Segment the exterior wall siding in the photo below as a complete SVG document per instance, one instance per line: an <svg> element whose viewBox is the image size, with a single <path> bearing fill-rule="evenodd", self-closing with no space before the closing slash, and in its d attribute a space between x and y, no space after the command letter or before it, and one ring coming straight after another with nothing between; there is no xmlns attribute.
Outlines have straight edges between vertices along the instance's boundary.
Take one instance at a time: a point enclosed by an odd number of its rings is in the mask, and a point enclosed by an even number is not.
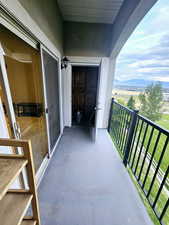
<svg viewBox="0 0 169 225"><path fill-rule="evenodd" d="M112 25L108 24L97 24L89 23L69 22L64 22L64 51L65 55L71 56L75 56L102 57L108 57L109 47L111 43L111 37Z"/></svg>

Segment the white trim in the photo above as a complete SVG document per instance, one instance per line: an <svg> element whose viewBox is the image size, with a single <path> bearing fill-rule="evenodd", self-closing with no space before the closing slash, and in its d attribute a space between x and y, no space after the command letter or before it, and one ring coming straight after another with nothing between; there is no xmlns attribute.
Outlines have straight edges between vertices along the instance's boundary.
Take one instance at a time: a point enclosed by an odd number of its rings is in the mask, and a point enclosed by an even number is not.
<svg viewBox="0 0 169 225"><path fill-rule="evenodd" d="M61 65L61 61L60 57L58 57L58 61L59 71L58 69L59 75L59 84L58 82L59 86L58 84L59 90L59 102L60 118L60 131L62 135L64 127L63 122L63 107L62 109L63 104L62 87L63 87L62 84L62 78Z"/></svg>
<svg viewBox="0 0 169 225"><path fill-rule="evenodd" d="M0 74L0 79L2 83L3 87L4 94L7 101L7 105L8 109L7 109L9 114L11 126L12 124L13 134L16 139L18 139L19 138L18 133L16 131L15 126L17 123L16 124L16 119L14 110L12 102L11 90L9 84L8 76L5 63L4 54L3 48L2 47L0 42L0 65L1 69ZM21 186L23 186L27 188L28 186L26 174L26 170L24 169L21 173ZM22 150L21 148L17 148L18 153L21 154L22 154Z"/></svg>
<svg viewBox="0 0 169 225"><path fill-rule="evenodd" d="M102 60L100 79L99 102L100 104L99 108L101 108L98 113L98 128L106 128L107 124L107 113L109 103L107 103L107 88L111 89L112 85L112 78L111 81L109 80L110 76L114 76L109 73L109 71L111 66L109 63L109 58L107 57L71 57L71 56L67 58L71 61L66 69L67 70L63 70L64 83L63 88L64 86L64 125L70 127L72 118L71 115L72 105L71 107L72 95L72 74L71 67L75 65L82 66L99 66ZM109 91L109 95L111 95L111 91L110 89ZM108 98L110 97L112 96L108 96Z"/></svg>
<svg viewBox="0 0 169 225"><path fill-rule="evenodd" d="M26 32L17 24L8 16L7 15L4 11L3 12L1 8L0 10L0 24L1 24L17 36L23 40L28 44L34 48L37 49L38 43L35 39L34 39Z"/></svg>
<svg viewBox="0 0 169 225"><path fill-rule="evenodd" d="M48 155L46 155L43 160L37 172L36 173L35 177L37 186L39 186L46 170L50 160L49 159Z"/></svg>
<svg viewBox="0 0 169 225"><path fill-rule="evenodd" d="M52 157L56 150L60 140L62 136L62 134L60 134L56 142L52 152L50 156L51 157Z"/></svg>
<svg viewBox="0 0 169 225"><path fill-rule="evenodd" d="M43 88L44 102L45 110L46 112L47 106L48 108L47 103L47 98L46 89L45 74L44 64L42 50L45 48L41 46L43 45L40 45L40 50L41 62L42 74ZM50 142L49 131L48 114L45 112L45 116L46 126L47 131L48 147L48 154L50 157Z"/></svg>
<svg viewBox="0 0 169 225"><path fill-rule="evenodd" d="M99 70L98 71L97 87L96 94L96 104L95 119L95 123L93 128L91 129L93 130L92 134L92 138L95 143L97 140L98 129L99 119L99 111L101 110L100 105L100 96L101 92L100 94L101 84L101 73L103 64L102 61L104 60L101 60L100 65L98 67Z"/></svg>
<svg viewBox="0 0 169 225"><path fill-rule="evenodd" d="M71 85L70 85L72 81L72 65L69 63L67 68L66 69L62 69L63 88L63 114L64 120L63 118L64 124L64 126L69 127L71 127L71 118L72 114L71 109L71 104L70 104L72 97L71 89Z"/></svg>
<svg viewBox="0 0 169 225"><path fill-rule="evenodd" d="M71 66L92 66L90 67L95 66L99 66L100 63L88 63L84 62L78 63L79 62L77 62L71 63Z"/></svg>
<svg viewBox="0 0 169 225"><path fill-rule="evenodd" d="M78 57L72 56L68 56L68 60L69 59L71 64L82 64L80 65L88 64L97 65L95 64L99 65L101 61L101 57L80 57L76 56Z"/></svg>

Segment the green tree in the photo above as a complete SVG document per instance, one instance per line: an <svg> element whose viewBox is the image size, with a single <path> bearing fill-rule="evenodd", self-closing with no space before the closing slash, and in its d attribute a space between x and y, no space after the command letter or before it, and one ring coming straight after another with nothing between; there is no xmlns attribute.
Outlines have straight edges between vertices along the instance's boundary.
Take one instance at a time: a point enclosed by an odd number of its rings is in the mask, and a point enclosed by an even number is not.
<svg viewBox="0 0 169 225"><path fill-rule="evenodd" d="M133 96L130 96L130 97L127 103L127 107L130 109L134 110L135 108L135 100Z"/></svg>
<svg viewBox="0 0 169 225"><path fill-rule="evenodd" d="M162 115L161 113L161 109L163 97L162 88L161 84L159 83L154 84L152 83L151 85L147 86L144 93L139 95L139 99L141 104L140 109L140 113L149 119L153 121L156 121L160 119Z"/></svg>
<svg viewBox="0 0 169 225"><path fill-rule="evenodd" d="M124 100L121 98L117 98L117 102L120 104L125 106L126 105Z"/></svg>

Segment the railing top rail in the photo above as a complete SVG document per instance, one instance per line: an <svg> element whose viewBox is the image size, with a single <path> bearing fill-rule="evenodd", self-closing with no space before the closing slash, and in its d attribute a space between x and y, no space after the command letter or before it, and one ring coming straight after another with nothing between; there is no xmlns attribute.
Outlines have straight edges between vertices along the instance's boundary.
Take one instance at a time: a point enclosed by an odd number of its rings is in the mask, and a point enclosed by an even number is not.
<svg viewBox="0 0 169 225"><path fill-rule="evenodd" d="M114 102L114 103L120 106L131 113L133 113L133 110L132 110L125 106L115 101Z"/></svg>
<svg viewBox="0 0 169 225"><path fill-rule="evenodd" d="M139 118L145 122L152 126L156 129L160 131L162 133L168 136L169 136L169 130L168 130L164 128L152 121L147 118L146 118L143 116L139 114L138 113L138 118ZM133 111L135 110L132 110L125 106L115 101L113 102L118 105L131 113L135 112Z"/></svg>
<svg viewBox="0 0 169 225"><path fill-rule="evenodd" d="M169 131L147 118L137 113L140 111L138 111L129 109L123 105L116 102L112 99L112 105L110 113L109 128L109 132L115 145L120 153L123 160L124 165L130 169L140 187L153 210L160 224L167 224L163 221L168 221L168 213L169 207L168 182L169 168L167 155L168 151L169 137ZM163 209L159 210L162 200L164 203ZM130 116L130 120L128 119Z"/></svg>
<svg viewBox="0 0 169 225"><path fill-rule="evenodd" d="M155 123L147 118L146 118L143 116L139 114L138 117L142 120L146 122L150 125L154 127L154 128L158 130L162 133L168 136L169 136L169 130L166 129Z"/></svg>

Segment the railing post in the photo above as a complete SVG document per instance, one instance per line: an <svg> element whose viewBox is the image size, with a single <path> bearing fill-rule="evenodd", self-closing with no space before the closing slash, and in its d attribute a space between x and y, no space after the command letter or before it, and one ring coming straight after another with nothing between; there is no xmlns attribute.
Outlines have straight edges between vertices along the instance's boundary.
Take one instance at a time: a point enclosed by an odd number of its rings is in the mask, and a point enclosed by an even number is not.
<svg viewBox="0 0 169 225"><path fill-rule="evenodd" d="M109 114L108 127L108 131L110 134L111 126L111 122L113 109L114 98L112 98L111 101L110 111Z"/></svg>
<svg viewBox="0 0 169 225"><path fill-rule="evenodd" d="M124 153L124 157L123 162L126 167L127 165L129 156L131 148L132 141L133 137L136 124L137 119L137 115L139 111L137 110L133 110L132 115L131 122L129 130L128 138L127 143L125 147Z"/></svg>

